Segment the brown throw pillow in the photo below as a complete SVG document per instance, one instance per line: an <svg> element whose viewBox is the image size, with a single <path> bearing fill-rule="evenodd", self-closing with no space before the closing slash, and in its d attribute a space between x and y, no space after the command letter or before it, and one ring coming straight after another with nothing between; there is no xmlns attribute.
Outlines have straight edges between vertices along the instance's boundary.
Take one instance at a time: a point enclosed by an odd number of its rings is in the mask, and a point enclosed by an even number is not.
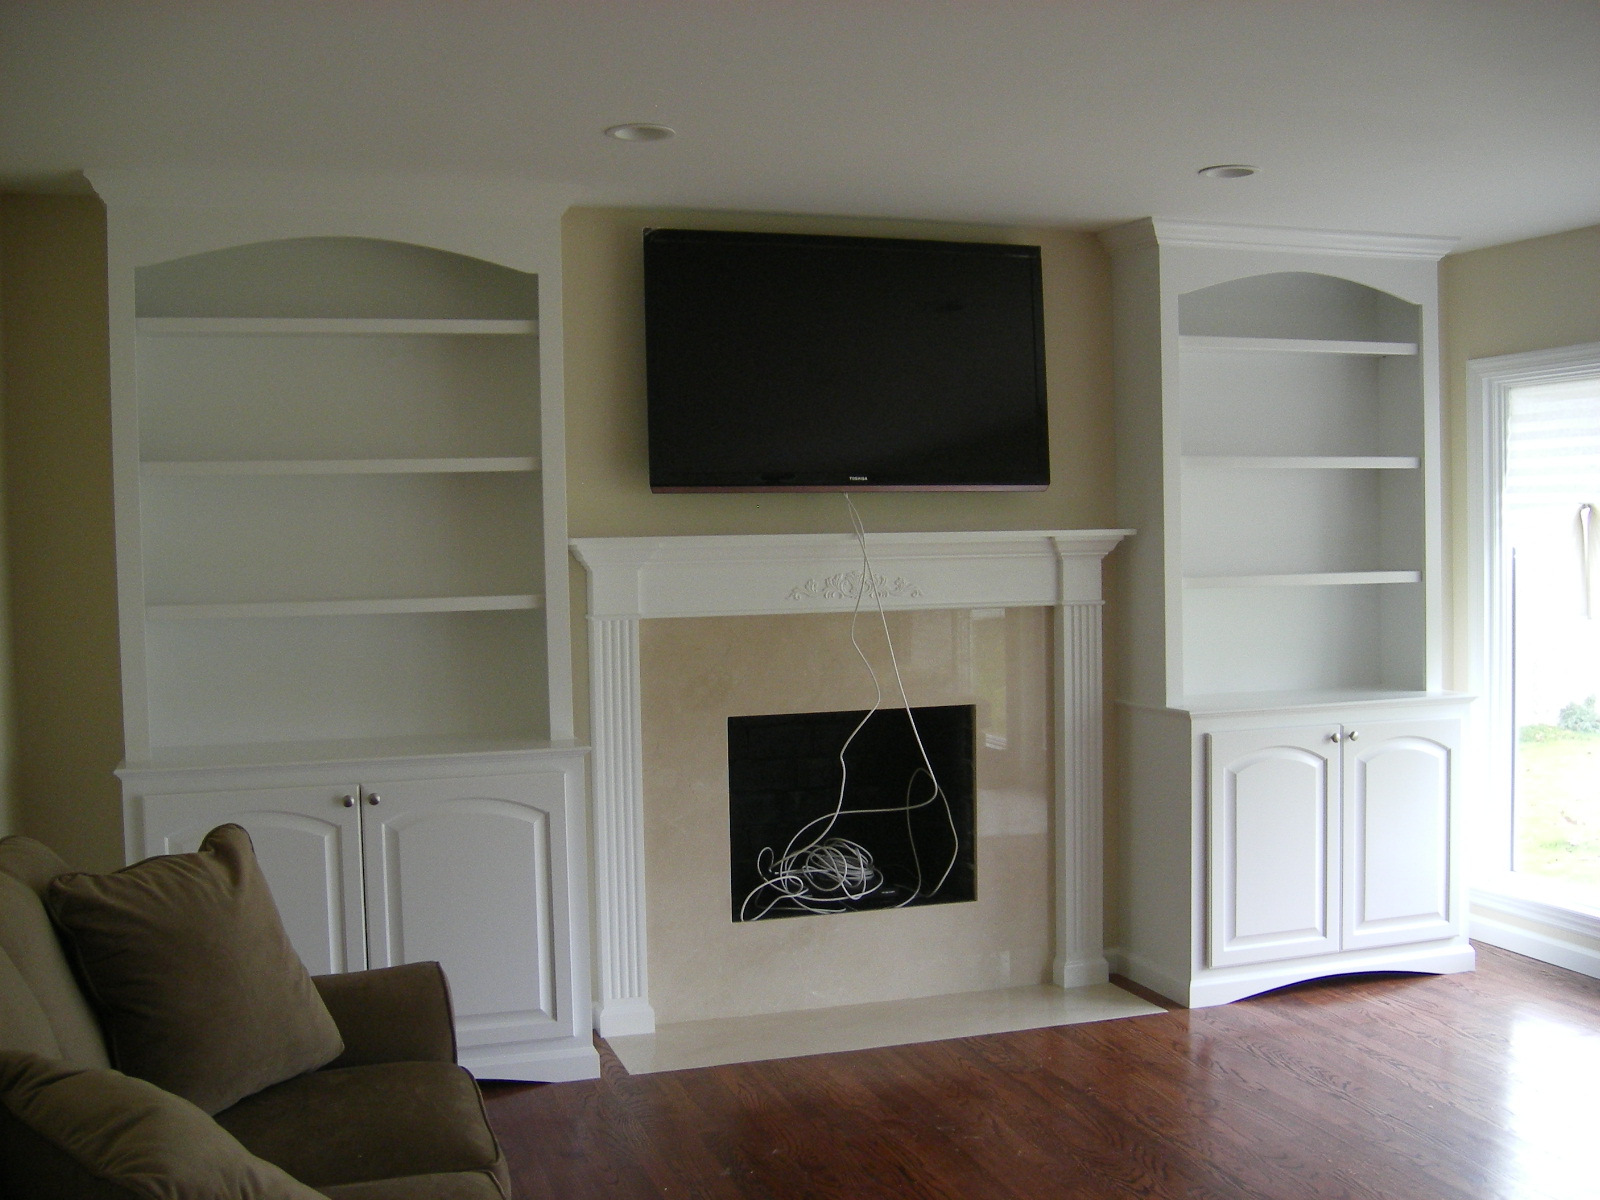
<svg viewBox="0 0 1600 1200"><path fill-rule="evenodd" d="M0 1181L16 1187L18 1197L147 1197L158 1200L323 1200L319 1193L254 1155L195 1106L152 1085L106 1069L79 1070L32 1054L0 1054Z"/></svg>
<svg viewBox="0 0 1600 1200"><path fill-rule="evenodd" d="M339 1032L286 935L244 828L229 824L211 831L195 853L154 857L111 874L68 873L51 881L45 902L69 944L85 988L100 1017L112 1064L214 1113L266 1087L329 1062L343 1050Z"/></svg>

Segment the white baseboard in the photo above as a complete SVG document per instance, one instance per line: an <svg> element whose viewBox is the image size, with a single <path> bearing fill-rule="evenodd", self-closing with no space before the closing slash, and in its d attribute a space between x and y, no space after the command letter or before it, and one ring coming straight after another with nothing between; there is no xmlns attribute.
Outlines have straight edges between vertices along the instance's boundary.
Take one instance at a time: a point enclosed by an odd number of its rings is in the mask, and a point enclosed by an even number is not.
<svg viewBox="0 0 1600 1200"><path fill-rule="evenodd" d="M1584 941L1566 935L1583 931L1541 921L1541 929L1535 930L1500 919L1506 912L1498 898L1475 895L1470 925L1473 939L1595 978L1600 978L1600 951ZM1540 920L1540 916L1524 911L1527 902L1518 901L1514 914L1526 920Z"/></svg>
<svg viewBox="0 0 1600 1200"><path fill-rule="evenodd" d="M653 1008L647 1000L633 997L614 1000L597 1002L594 1006L594 1030L604 1037L640 1035L654 1033L656 1028L656 1018Z"/></svg>
<svg viewBox="0 0 1600 1200"><path fill-rule="evenodd" d="M1110 970L1106 957L1072 961L1057 958L1052 965L1052 979L1056 986L1066 989L1090 986L1107 982Z"/></svg>
<svg viewBox="0 0 1600 1200"><path fill-rule="evenodd" d="M598 1078L600 1074L599 1054L593 1044L582 1039L561 1039L559 1044L540 1050L496 1054L492 1051L474 1053L470 1047L458 1052L458 1061L477 1078L487 1080L511 1080L535 1082L563 1082Z"/></svg>

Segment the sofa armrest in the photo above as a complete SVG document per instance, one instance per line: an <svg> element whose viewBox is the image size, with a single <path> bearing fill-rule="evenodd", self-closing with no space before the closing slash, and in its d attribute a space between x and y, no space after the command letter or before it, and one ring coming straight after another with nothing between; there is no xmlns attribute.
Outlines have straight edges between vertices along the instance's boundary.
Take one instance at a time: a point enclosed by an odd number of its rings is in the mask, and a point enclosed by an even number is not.
<svg viewBox="0 0 1600 1200"><path fill-rule="evenodd" d="M312 978L343 1039L345 1050L323 1069L407 1061L456 1062L455 1030L447 981L438 962L420 962L385 968Z"/></svg>

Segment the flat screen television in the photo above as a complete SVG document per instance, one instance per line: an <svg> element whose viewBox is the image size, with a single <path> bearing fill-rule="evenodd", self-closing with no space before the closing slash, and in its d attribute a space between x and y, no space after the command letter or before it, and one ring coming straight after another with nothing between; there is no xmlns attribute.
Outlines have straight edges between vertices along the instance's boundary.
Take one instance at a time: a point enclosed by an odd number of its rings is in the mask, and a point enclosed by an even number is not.
<svg viewBox="0 0 1600 1200"><path fill-rule="evenodd" d="M654 492L768 491L1041 490L1049 485L1040 254L1037 246L652 228L644 236L645 299L650 485Z"/></svg>

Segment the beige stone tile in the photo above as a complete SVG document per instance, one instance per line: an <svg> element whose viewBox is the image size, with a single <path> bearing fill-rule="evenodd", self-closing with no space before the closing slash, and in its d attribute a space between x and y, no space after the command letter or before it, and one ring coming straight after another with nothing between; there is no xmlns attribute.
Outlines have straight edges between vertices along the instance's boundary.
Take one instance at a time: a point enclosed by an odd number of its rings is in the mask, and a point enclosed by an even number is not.
<svg viewBox="0 0 1600 1200"><path fill-rule="evenodd" d="M1051 614L1047 609L911 612L890 614L890 631L912 705L971 703L977 707L977 900L969 903L742 923L733 921L728 868L727 717L770 713L848 710L871 706L875 689L851 642L848 615L645 620L641 627L646 885L651 1000L662 1025L1041 984L1047 979L1052 950ZM856 637L874 664L889 703L900 703L876 612L859 618Z"/></svg>
<svg viewBox="0 0 1600 1200"><path fill-rule="evenodd" d="M805 1012L716 1019L662 1026L653 1034L609 1038L608 1043L629 1072L639 1074L848 1051L1157 1014L1165 1011L1108 983L1065 990L1048 985L856 1005Z"/></svg>

